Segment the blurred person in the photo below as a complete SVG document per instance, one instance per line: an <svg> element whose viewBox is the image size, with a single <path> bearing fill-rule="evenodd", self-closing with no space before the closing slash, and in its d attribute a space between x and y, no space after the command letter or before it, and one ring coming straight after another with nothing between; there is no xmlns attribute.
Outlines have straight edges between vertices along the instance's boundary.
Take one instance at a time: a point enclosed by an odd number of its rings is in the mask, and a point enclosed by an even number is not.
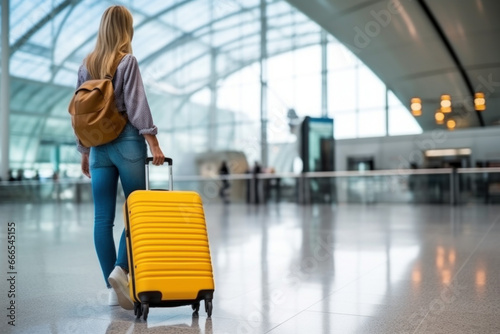
<svg viewBox="0 0 500 334"><path fill-rule="evenodd" d="M153 122L137 60L132 54L133 18L128 9L123 6L112 6L106 9L102 17L94 50L87 55L79 69L77 87L89 79L102 79L109 75L116 63L120 61L112 79L117 110L128 117L128 122L118 138L106 144L87 148L78 143L78 150L81 154L81 166L83 174L91 179L94 207L94 240L96 251L109 293L108 305L119 305L126 309L134 309L129 295L128 284L128 263L125 234L123 230L119 244L118 251L116 251L113 235L118 179L119 177L126 199L134 190L145 189L145 160L147 156L147 143L153 157L153 165L162 165L165 159L156 137L157 129Z"/></svg>
<svg viewBox="0 0 500 334"><path fill-rule="evenodd" d="M262 167L257 160L256 162L255 160L253 169L254 189L254 202L255 204L259 204L260 202L260 188L259 184L260 184L258 177L259 174L262 173Z"/></svg>
<svg viewBox="0 0 500 334"><path fill-rule="evenodd" d="M9 169L8 174L8 181L16 181L16 179L13 174L14 174L13 170L11 169Z"/></svg>
<svg viewBox="0 0 500 334"><path fill-rule="evenodd" d="M229 203L229 197L228 190L230 187L229 180L225 177L230 174L229 171L226 161L223 161L219 170L219 174L222 178L222 185L219 191L219 195L225 204Z"/></svg>
<svg viewBox="0 0 500 334"><path fill-rule="evenodd" d="M24 179L24 170L22 169L18 169L17 173L17 177L16 180L19 181L23 181Z"/></svg>

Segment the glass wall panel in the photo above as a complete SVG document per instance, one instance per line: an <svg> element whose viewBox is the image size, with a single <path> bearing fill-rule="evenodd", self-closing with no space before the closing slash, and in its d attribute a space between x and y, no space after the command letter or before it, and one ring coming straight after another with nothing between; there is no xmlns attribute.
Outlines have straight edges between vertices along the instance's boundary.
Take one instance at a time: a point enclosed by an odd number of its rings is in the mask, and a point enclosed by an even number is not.
<svg viewBox="0 0 500 334"><path fill-rule="evenodd" d="M371 108L382 108L385 106L386 100L385 96L386 88L385 84L370 70L364 65L359 67L358 72L358 80L359 84L358 97L357 97L359 102L358 105L360 109Z"/></svg>
<svg viewBox="0 0 500 334"><path fill-rule="evenodd" d="M217 151L229 151L233 149L233 143L236 137L235 130L235 125L234 120L228 119L225 119L218 121L218 124L216 128L216 135L217 135L214 149Z"/></svg>
<svg viewBox="0 0 500 334"><path fill-rule="evenodd" d="M354 68L358 62L357 58L344 46L338 42L334 40L329 43L327 49L328 54L327 65L329 70L332 71L344 69Z"/></svg>
<svg viewBox="0 0 500 334"><path fill-rule="evenodd" d="M285 108L285 114L287 109L294 109L299 116L319 116L321 113L321 79L320 74L321 70L320 66L321 62L320 50L319 46L315 46L286 53L270 58L268 62L268 77L269 97L273 102L273 106L268 110L271 112L276 109Z"/></svg>
<svg viewBox="0 0 500 334"><path fill-rule="evenodd" d="M243 152L245 155L249 164L252 165L254 161L260 161L261 159L260 123L261 122L246 122L244 123L237 123L235 126L235 139L233 145L234 150Z"/></svg>
<svg viewBox="0 0 500 334"><path fill-rule="evenodd" d="M10 126L9 130L11 134L24 135L31 135L34 130L39 122L39 119L32 116L24 115L16 115L15 117L11 117L10 122Z"/></svg>
<svg viewBox="0 0 500 334"><path fill-rule="evenodd" d="M26 148L30 142L30 136L11 134L11 148L9 152L9 159L12 164L11 168L22 168L23 163L26 157L25 154Z"/></svg>
<svg viewBox="0 0 500 334"><path fill-rule="evenodd" d="M268 94L268 101L267 138L269 144L280 143L285 143L295 139L295 136L290 135L289 121L287 116L288 112L292 105L284 101L282 96L278 95L273 91ZM285 85L283 84L287 81L278 81L277 83Z"/></svg>
<svg viewBox="0 0 500 334"><path fill-rule="evenodd" d="M182 31L172 27L167 23L159 20L157 21L149 21L134 30L134 35L132 43L134 54L137 59L143 59L152 53L157 51L162 47L170 43L181 35ZM157 38L151 38L151 36L157 36Z"/></svg>
<svg viewBox="0 0 500 334"><path fill-rule="evenodd" d="M340 112L335 114L334 119L334 135L336 139L342 139L353 138L357 137L358 130L357 129L357 114L350 112Z"/></svg>
<svg viewBox="0 0 500 334"><path fill-rule="evenodd" d="M316 74L300 76L296 81L295 109L296 109L298 115L304 116L309 115L307 116L320 117L321 115L321 75L318 73Z"/></svg>
<svg viewBox="0 0 500 334"><path fill-rule="evenodd" d="M85 43L85 41L92 40L91 45L92 49L95 45L95 40L100 21L100 17L109 4L105 2L93 0L88 2L78 4L69 14L61 30L57 45L57 49L54 55L56 63L61 63L81 45ZM91 51L90 47L85 54ZM137 20L137 19L134 14L134 19Z"/></svg>
<svg viewBox="0 0 500 334"><path fill-rule="evenodd" d="M379 109L369 109L361 110L358 115L358 137L371 137L384 136L386 131L385 130L385 109L377 108Z"/></svg>
<svg viewBox="0 0 500 334"><path fill-rule="evenodd" d="M10 3L10 43L14 43L20 38L34 25L46 16L50 14L52 10L52 2L49 2L42 0L27 1L23 0L12 0ZM55 4L59 3L64 0L57 0Z"/></svg>
<svg viewBox="0 0 500 334"><path fill-rule="evenodd" d="M413 116L409 113L408 108L403 105L397 98L391 90L388 97L389 103L389 135L393 136L398 135L417 134L422 133L422 129L417 122Z"/></svg>
<svg viewBox="0 0 500 334"><path fill-rule="evenodd" d="M41 82L45 82L49 81L51 77L50 66L50 60L44 57L41 57L33 54L29 54L19 50L16 54L16 57L11 57L10 64L10 72L12 76L28 79L35 81Z"/></svg>
<svg viewBox="0 0 500 334"><path fill-rule="evenodd" d="M169 0L129 0L124 3L134 15L135 33L133 43L134 55L138 60L154 120L159 129L159 139L167 154L183 160L212 148L218 150L242 150L250 163L261 159L261 125L266 124L270 163L285 171L289 171L293 162L283 158L295 152L296 136L291 131L287 114L292 108L299 117L321 117L322 99L322 60L320 27L283 0L268 0L267 11L267 118L261 121L261 21L260 0L201 0L191 1ZM11 144L15 163L29 161L33 166L51 168L53 147L62 147L61 159L65 169L71 170L71 163L78 171L79 153L68 154L74 147L71 143L74 139L67 107L75 88L78 68L87 54L94 48L101 15L111 3L95 0L72 3L63 0L41 1L11 0L11 43L19 42L11 57L12 92L11 103ZM345 47L328 35L327 82L328 114L335 119L335 135L337 139L385 135L385 85ZM403 104L391 93L389 100L389 135L418 133L422 130ZM28 36L24 35L46 17L52 18ZM184 168L181 172L196 173L194 169ZM53 13L56 7L65 4L65 8ZM216 138L209 137L215 132Z"/></svg>
<svg viewBox="0 0 500 334"><path fill-rule="evenodd" d="M199 0L190 2L183 6L181 6L175 10L174 15L174 24L178 25L183 31L191 31L203 25L211 20L211 5L210 7L211 0Z"/></svg>
<svg viewBox="0 0 500 334"><path fill-rule="evenodd" d="M357 89L357 80L355 68L351 68L351 69L335 71L330 71L328 75L328 101L329 111L332 112L334 118L336 117L338 112L345 112L349 110L354 111L357 107L356 93Z"/></svg>
<svg viewBox="0 0 500 334"><path fill-rule="evenodd" d="M259 72L255 71L257 70L256 66L252 66L237 74L231 76L224 80L222 84L218 89L217 103L219 108L232 110L237 114L236 119L240 122L244 120L247 121L256 121L260 120L260 95Z"/></svg>

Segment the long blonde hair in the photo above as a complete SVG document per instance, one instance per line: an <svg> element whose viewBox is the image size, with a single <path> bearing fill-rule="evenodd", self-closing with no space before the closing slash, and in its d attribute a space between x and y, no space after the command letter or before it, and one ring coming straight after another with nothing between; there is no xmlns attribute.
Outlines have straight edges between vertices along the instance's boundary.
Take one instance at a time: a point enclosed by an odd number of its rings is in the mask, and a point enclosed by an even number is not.
<svg viewBox="0 0 500 334"><path fill-rule="evenodd" d="M85 62L86 67L90 75L94 79L103 79L108 74L112 74L111 70L116 60L127 54L132 53L132 48L131 43L133 36L133 18L129 10L123 6L110 6L103 14L101 20L95 49L86 57Z"/></svg>

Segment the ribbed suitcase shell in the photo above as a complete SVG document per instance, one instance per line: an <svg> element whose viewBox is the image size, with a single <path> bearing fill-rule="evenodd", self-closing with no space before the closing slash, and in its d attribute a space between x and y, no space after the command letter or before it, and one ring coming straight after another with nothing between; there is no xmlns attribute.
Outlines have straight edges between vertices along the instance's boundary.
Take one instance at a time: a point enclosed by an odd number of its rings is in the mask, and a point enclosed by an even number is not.
<svg viewBox="0 0 500 334"><path fill-rule="evenodd" d="M124 206L124 211L127 240L127 247L131 277L130 294L134 302L148 302L151 307L187 305L207 298L211 300L214 289L214 284L208 238L202 200L196 192L182 191L139 190L131 193ZM161 292L161 302L157 293Z"/></svg>

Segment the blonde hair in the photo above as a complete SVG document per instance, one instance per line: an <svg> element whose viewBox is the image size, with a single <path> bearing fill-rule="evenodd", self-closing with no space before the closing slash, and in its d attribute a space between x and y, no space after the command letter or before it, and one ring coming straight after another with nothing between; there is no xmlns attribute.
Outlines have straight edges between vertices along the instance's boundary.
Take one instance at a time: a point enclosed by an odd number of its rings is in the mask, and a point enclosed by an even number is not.
<svg viewBox="0 0 500 334"><path fill-rule="evenodd" d="M132 48L131 43L133 36L133 19L129 10L123 6L110 6L103 14L101 20L95 49L86 57L85 62L86 67L90 75L94 79L101 79L105 78L107 74L112 74L111 70L116 60L127 54L132 53Z"/></svg>

